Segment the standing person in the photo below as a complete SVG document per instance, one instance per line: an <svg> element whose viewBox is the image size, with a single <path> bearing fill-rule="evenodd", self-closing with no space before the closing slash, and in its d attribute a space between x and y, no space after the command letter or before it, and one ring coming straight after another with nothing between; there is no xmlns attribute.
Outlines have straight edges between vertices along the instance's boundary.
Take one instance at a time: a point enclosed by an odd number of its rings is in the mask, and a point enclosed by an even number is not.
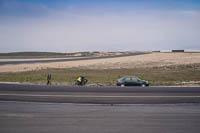
<svg viewBox="0 0 200 133"><path fill-rule="evenodd" d="M47 85L51 85L51 74L48 74L47 79Z"/></svg>

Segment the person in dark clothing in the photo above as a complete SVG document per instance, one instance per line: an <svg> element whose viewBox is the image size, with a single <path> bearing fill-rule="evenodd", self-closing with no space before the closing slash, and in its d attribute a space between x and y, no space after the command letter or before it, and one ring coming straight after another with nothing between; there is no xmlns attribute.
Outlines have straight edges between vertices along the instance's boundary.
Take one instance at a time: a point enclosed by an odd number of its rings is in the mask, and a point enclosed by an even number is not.
<svg viewBox="0 0 200 133"><path fill-rule="evenodd" d="M84 85L89 81L84 77L83 77L82 84L83 85Z"/></svg>
<svg viewBox="0 0 200 133"><path fill-rule="evenodd" d="M47 79L47 85L51 85L51 74L48 74Z"/></svg>

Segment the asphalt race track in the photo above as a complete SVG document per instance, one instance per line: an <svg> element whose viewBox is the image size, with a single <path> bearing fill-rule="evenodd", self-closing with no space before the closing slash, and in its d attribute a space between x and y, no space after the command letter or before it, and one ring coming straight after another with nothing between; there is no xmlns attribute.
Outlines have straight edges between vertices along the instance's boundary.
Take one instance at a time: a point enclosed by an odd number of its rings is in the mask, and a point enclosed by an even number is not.
<svg viewBox="0 0 200 133"><path fill-rule="evenodd" d="M199 133L200 129L200 104L166 104L162 105L158 104L148 104L142 105L138 104L130 105L101 105L79 104L53 103L27 102L14 102L0 101L0 132L3 133Z"/></svg>
<svg viewBox="0 0 200 133"><path fill-rule="evenodd" d="M94 87L84 86L80 87L76 86L58 86L54 85L50 86L44 85L39 85L17 84L12 84L0 83L0 101L20 101L43 102L51 102L74 103L78 103L101 104L161 104L184 103L200 103L200 87L123 87L109 86L111 87L105 86L92 86Z"/></svg>
<svg viewBox="0 0 200 133"><path fill-rule="evenodd" d="M72 58L63 58L59 59L45 60L36 60L20 61L10 61L0 62L0 65L9 65L13 64L11 65L18 64L27 64L42 63L46 63L57 62L72 61L88 60L102 59L111 58L116 58L120 57L133 56L145 54L146 54L148 53L143 53L139 52L141 53L132 53L120 55L108 56L104 56L92 57L88 57Z"/></svg>
<svg viewBox="0 0 200 133"><path fill-rule="evenodd" d="M43 133L92 133L172 133L199 133L200 129L200 87L117 87L113 86L107 87L93 87L61 86L34 85L22 84L12 84L0 83L0 133L36 133L34 132Z"/></svg>

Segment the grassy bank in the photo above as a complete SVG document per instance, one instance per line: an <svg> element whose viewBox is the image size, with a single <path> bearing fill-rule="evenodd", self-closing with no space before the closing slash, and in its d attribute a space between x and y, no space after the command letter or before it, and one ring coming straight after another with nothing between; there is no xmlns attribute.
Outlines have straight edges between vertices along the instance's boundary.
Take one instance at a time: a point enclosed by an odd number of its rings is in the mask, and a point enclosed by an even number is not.
<svg viewBox="0 0 200 133"><path fill-rule="evenodd" d="M0 82L13 82L30 83L45 84L46 82L46 77L48 73L52 73L52 83L55 84L73 84L77 76L82 75L86 77L89 81L88 84L96 84L98 83L108 85L112 85L116 83L116 79L126 75L133 75L137 76L142 79L150 81L151 85L183 85L182 81L183 82L196 81L200 81L200 64L194 64L190 65L181 65L177 66L161 67L148 68L122 69L109 69L103 70L81 69L48 69L44 70L34 71L15 73L0 73Z"/></svg>

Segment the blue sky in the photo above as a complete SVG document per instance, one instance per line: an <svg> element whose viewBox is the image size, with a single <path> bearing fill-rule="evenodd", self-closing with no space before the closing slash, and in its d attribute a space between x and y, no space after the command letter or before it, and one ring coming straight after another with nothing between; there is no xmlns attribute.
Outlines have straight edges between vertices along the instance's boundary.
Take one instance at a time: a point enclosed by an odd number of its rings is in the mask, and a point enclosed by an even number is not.
<svg viewBox="0 0 200 133"><path fill-rule="evenodd" d="M33 51L73 52L80 51L116 51L139 50L155 50L178 49L192 49L190 50L200 49L200 0L0 0L0 52Z"/></svg>

